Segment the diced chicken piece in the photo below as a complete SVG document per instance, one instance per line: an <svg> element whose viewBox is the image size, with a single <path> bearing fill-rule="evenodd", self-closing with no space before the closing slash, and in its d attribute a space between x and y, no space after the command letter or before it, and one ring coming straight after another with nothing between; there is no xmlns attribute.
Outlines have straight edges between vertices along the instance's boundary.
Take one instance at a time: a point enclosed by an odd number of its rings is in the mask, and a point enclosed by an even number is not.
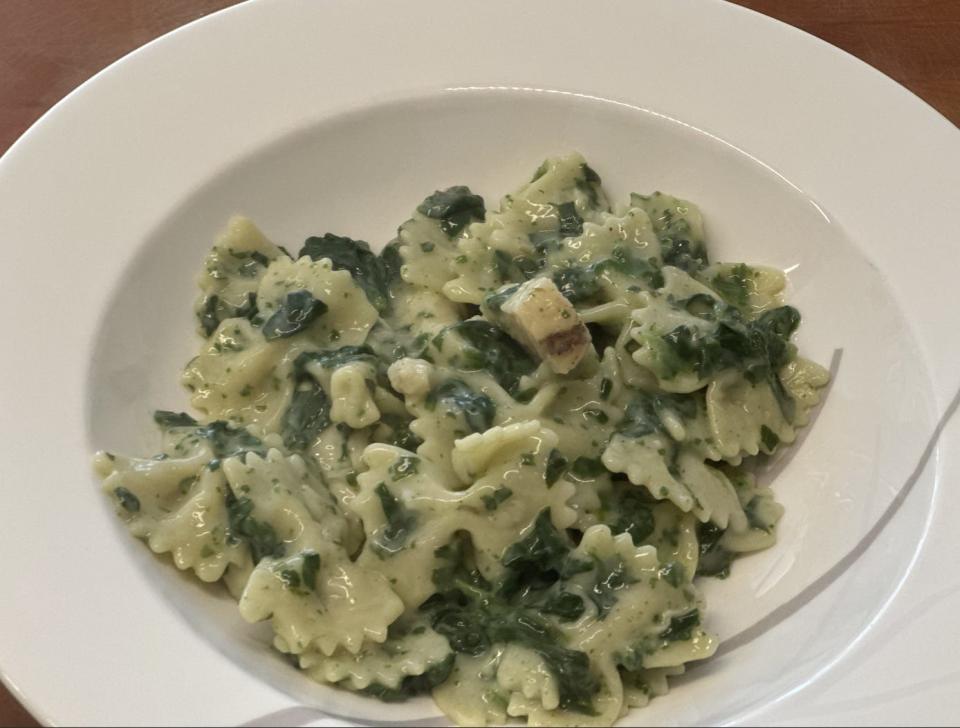
<svg viewBox="0 0 960 728"><path fill-rule="evenodd" d="M373 399L366 375L370 365L351 363L339 367L334 372L330 381L330 393L332 404L330 414L331 421L338 423L345 423L352 428L359 429L369 426L380 419L381 414Z"/></svg>
<svg viewBox="0 0 960 728"><path fill-rule="evenodd" d="M560 374L568 373L579 363L591 344L591 336L572 304L564 297L550 278L536 278L522 284L500 307L498 321L506 331L532 353L548 364L553 371Z"/></svg>
<svg viewBox="0 0 960 728"><path fill-rule="evenodd" d="M433 370L433 364L422 359L404 357L392 363L386 371L392 388L402 394L415 397L425 396L431 388L431 374Z"/></svg>

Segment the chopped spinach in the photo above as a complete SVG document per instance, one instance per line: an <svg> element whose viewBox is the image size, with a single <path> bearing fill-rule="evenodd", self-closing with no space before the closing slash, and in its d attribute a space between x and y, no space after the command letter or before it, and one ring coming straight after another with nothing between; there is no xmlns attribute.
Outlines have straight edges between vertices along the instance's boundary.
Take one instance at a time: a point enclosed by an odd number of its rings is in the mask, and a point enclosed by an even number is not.
<svg viewBox="0 0 960 728"><path fill-rule="evenodd" d="M588 593L589 597L597 607L599 620L604 620L618 600L617 592L632 583L627 576L622 561L617 559L616 563L606 565L598 569L595 582Z"/></svg>
<svg viewBox="0 0 960 728"><path fill-rule="evenodd" d="M135 513L139 512L141 505L139 498L128 489L122 486L117 486L113 491L121 506L127 511L131 513Z"/></svg>
<svg viewBox="0 0 960 728"><path fill-rule="evenodd" d="M595 266L574 266L556 271L551 278L562 294L572 303L582 303L596 298L602 289Z"/></svg>
<svg viewBox="0 0 960 728"><path fill-rule="evenodd" d="M599 387L599 395L601 400L606 401L609 399L613 387L613 383L611 379L605 377L601 379Z"/></svg>
<svg viewBox="0 0 960 728"><path fill-rule="evenodd" d="M329 398L319 384L308 378L304 378L297 386L293 393L290 403L282 418L281 428L284 444L292 450L304 450L312 444L324 429L331 425L330 414L331 405Z"/></svg>
<svg viewBox="0 0 960 728"><path fill-rule="evenodd" d="M216 457L223 458L243 455L248 452L254 452L262 457L266 456L266 448L261 440L249 433L246 429L235 427L224 421L219 420L197 428L197 434L209 441Z"/></svg>
<svg viewBox="0 0 960 728"><path fill-rule="evenodd" d="M439 403L452 410L462 413L464 420L472 432L484 432L492 426L496 411L495 403L485 394L475 392L461 380L448 380L435 388L428 393L425 404L428 409L434 409Z"/></svg>
<svg viewBox="0 0 960 728"><path fill-rule="evenodd" d="M388 287L402 281L401 270L404 263L399 251L400 244L396 241L391 241L383 250L380 255L380 266L382 271L384 283Z"/></svg>
<svg viewBox="0 0 960 728"><path fill-rule="evenodd" d="M636 486L629 482L615 481L613 489L605 502L605 509L609 515L606 520L614 534L629 533L633 542L637 546L644 545L655 530L655 520L652 508L655 501L642 486Z"/></svg>
<svg viewBox="0 0 960 728"><path fill-rule="evenodd" d="M390 492L385 483L380 483L375 490L387 522L385 526L378 529L373 538L373 547L380 556L390 556L402 550L406 545L417 525L418 517L416 512L407 508Z"/></svg>
<svg viewBox="0 0 960 728"><path fill-rule="evenodd" d="M420 460L416 457L412 456L401 456L395 462L390 465L388 470L393 481L395 482L414 475L418 472Z"/></svg>
<svg viewBox="0 0 960 728"><path fill-rule="evenodd" d="M651 288L655 289L660 288L665 284L660 264L655 260L633 255L626 248L618 247L613 250L610 258L596 264L602 270L613 270L623 275L643 281Z"/></svg>
<svg viewBox="0 0 960 728"><path fill-rule="evenodd" d="M600 458L589 458L582 455L574 461L570 469L571 474L580 479L588 479L597 477L607 472L607 471Z"/></svg>
<svg viewBox="0 0 960 728"><path fill-rule="evenodd" d="M286 587L292 590L298 590L301 585L301 579L300 575L297 571L290 569L284 569L279 572L279 577L284 583Z"/></svg>
<svg viewBox="0 0 960 728"><path fill-rule="evenodd" d="M230 318L245 318L252 321L258 314L257 297L255 293L248 292L242 304L236 307L231 306L225 302L216 294L211 294L204 298L203 302L197 314L202 329L206 337L212 335L223 321Z"/></svg>
<svg viewBox="0 0 960 728"><path fill-rule="evenodd" d="M505 501L513 495L513 491L507 487L501 486L495 490L492 494L482 496L482 500L487 511L494 511Z"/></svg>
<svg viewBox="0 0 960 728"><path fill-rule="evenodd" d="M162 410L156 410L153 416L155 423L161 427L167 429L185 427L195 427L198 423L193 417L184 412L177 412Z"/></svg>
<svg viewBox="0 0 960 728"><path fill-rule="evenodd" d="M536 368L536 364L523 347L501 329L486 321L480 320L466 320L451 326L446 330L454 332L465 342L460 355L461 368L468 370L487 370L504 389L511 393L515 393L522 376L532 373Z"/></svg>
<svg viewBox="0 0 960 728"><path fill-rule="evenodd" d="M498 643L517 643L534 651L541 657L557 683L561 708L587 714L594 714L593 697L599 690L599 682L590 669L589 659L585 653L564 647L562 635L542 615L543 609L509 601L502 589L494 592L491 586L467 560L468 555L462 539L437 550L437 554L445 563L433 573L438 592L421 606L421 610L429 614L433 628L448 639L452 649L459 653L477 656ZM566 618L572 618L576 608L568 599L564 598L554 603L561 606Z"/></svg>
<svg viewBox="0 0 960 728"><path fill-rule="evenodd" d="M683 641L691 639L693 630L700 625L700 615L698 609L693 609L680 615L673 617L668 627L659 636L664 642Z"/></svg>
<svg viewBox="0 0 960 728"><path fill-rule="evenodd" d="M581 174L575 179L575 185L587 198L589 203L592 208L600 208L599 192L601 183L601 177L586 163L581 164Z"/></svg>
<svg viewBox="0 0 960 728"><path fill-rule="evenodd" d="M504 553L502 560L506 573L499 592L509 597L519 593L548 587L559 578L564 578L589 570L593 566L588 562L571 556L569 539L555 528L550 517L550 509L546 508L539 513L528 533L519 541L511 545Z"/></svg>
<svg viewBox="0 0 960 728"><path fill-rule="evenodd" d="M519 284L504 287L504 288L492 294L487 295L484 301L484 305L492 311L499 312L504 304L519 288Z"/></svg>
<svg viewBox="0 0 960 728"><path fill-rule="evenodd" d="M777 372L792 357L794 349L789 340L800 323L800 314L794 307L783 306L765 312L755 320L746 321L736 308L719 304L701 316L716 321L715 329L704 333L682 324L661 337L658 344L667 379L683 371L696 373L699 377L707 377L726 369L739 369L751 383L768 381L786 420L792 421L795 408L794 402L780 380Z"/></svg>
<svg viewBox="0 0 960 728"><path fill-rule="evenodd" d="M441 228L449 237L453 237L460 233L463 228L475 221L484 221L486 212L483 198L475 194L466 186L454 186L442 191L438 190L428 197L418 206L417 210L429 218L438 220Z"/></svg>
<svg viewBox="0 0 960 728"><path fill-rule="evenodd" d="M554 485L557 481L566 471L569 463L567 459L556 449L552 449L548 456L544 476L548 488Z"/></svg>
<svg viewBox="0 0 960 728"><path fill-rule="evenodd" d="M267 319L262 328L263 335L268 340L272 340L289 337L303 331L319 316L327 311L327 305L313 296L310 292L304 289L299 289L286 294L276 311Z"/></svg>
<svg viewBox="0 0 960 728"><path fill-rule="evenodd" d="M579 236L583 231L583 220L577 211L575 203L571 202L568 202L557 205L559 221L559 235L565 238Z"/></svg>
<svg viewBox="0 0 960 728"><path fill-rule="evenodd" d="M585 610L585 606L582 598L575 594L565 591L559 591L548 596L544 602L539 607L543 613L557 616L563 622L576 620L581 616Z"/></svg>
<svg viewBox="0 0 960 728"><path fill-rule="evenodd" d="M693 638L695 629L700 626L700 612L695 608L688 611L672 617L667 627L657 635L648 637L629 647L618 655L619 664L628 670L638 670L644 668L644 657L655 653L669 646L672 642L687 641Z"/></svg>
<svg viewBox="0 0 960 728"><path fill-rule="evenodd" d="M303 553L301 572L303 585L308 589L312 591L316 591L316 581L321 562L319 554L313 551L308 551Z"/></svg>
<svg viewBox="0 0 960 728"><path fill-rule="evenodd" d="M751 528L761 530L768 533L773 530L774 524L769 521L758 512L764 501L760 496L754 496L747 504L744 508L744 512L747 518L748 523Z"/></svg>
<svg viewBox="0 0 960 728"><path fill-rule="evenodd" d="M411 452L416 452L423 441L410 430L410 424L412 420L396 414L388 413L384 413L381 417L381 423L390 429L391 433L386 442Z"/></svg>
<svg viewBox="0 0 960 728"><path fill-rule="evenodd" d="M623 418L617 427L617 431L627 437L638 439L657 432L667 433L662 421L665 412L673 412L682 419L692 419L697 416L702 395L698 393L688 394L650 393L638 392L627 406Z"/></svg>
<svg viewBox="0 0 960 728"><path fill-rule="evenodd" d="M370 364L376 370L379 360L371 347L365 346L345 346L338 349L302 352L294 362L294 370L298 376L305 372L307 364L316 364L325 369L335 369L347 364L358 362Z"/></svg>
<svg viewBox="0 0 960 728"><path fill-rule="evenodd" d="M312 260L329 259L335 270L347 270L359 287L363 290L371 304L382 314L390 310L389 283L394 275L393 269L397 261L391 252L382 259L372 252L367 242L327 233L324 235L311 237L306 240L298 256L308 255Z"/></svg>
<svg viewBox="0 0 960 728"><path fill-rule="evenodd" d="M745 264L740 263L725 273L718 273L709 281L710 285L722 296L727 303L740 308L746 307L749 303L750 297L750 282L753 275L753 270Z"/></svg>
<svg viewBox="0 0 960 728"><path fill-rule="evenodd" d="M659 575L662 579L672 586L677 588L686 581L686 570L680 562L672 561L660 568Z"/></svg>
<svg viewBox="0 0 960 728"><path fill-rule="evenodd" d="M494 255L494 261L498 274L503 282L507 282L519 280L528 280L536 275L542 267L544 261L538 261L526 256L512 256L501 250L495 250Z"/></svg>
<svg viewBox="0 0 960 728"><path fill-rule="evenodd" d="M709 521L705 523L698 523L697 530L697 537L699 545L699 557L696 575L713 577L724 579L729 576L731 565L734 559L735 555L723 548L719 542L726 531Z"/></svg>
<svg viewBox="0 0 960 728"><path fill-rule="evenodd" d="M279 558L285 555L285 545L279 537L272 525L265 521L260 521L253 516L254 503L250 498L245 496L237 498L232 490L228 490L226 502L228 518L228 541L232 543L246 542L248 546L254 563L259 563L261 559L268 557Z"/></svg>
<svg viewBox="0 0 960 728"><path fill-rule="evenodd" d="M766 425L762 425L760 431L761 441L763 446L767 452L771 452L776 448L780 441L780 439L778 435Z"/></svg>
<svg viewBox="0 0 960 728"><path fill-rule="evenodd" d="M651 220L661 245L662 256L664 264L679 268L689 273L694 273L709 265L705 242L695 236L687 219L673 209L667 208L656 214L651 211ZM641 200L649 202L652 197L637 196ZM654 193L653 197L659 197L662 193Z"/></svg>

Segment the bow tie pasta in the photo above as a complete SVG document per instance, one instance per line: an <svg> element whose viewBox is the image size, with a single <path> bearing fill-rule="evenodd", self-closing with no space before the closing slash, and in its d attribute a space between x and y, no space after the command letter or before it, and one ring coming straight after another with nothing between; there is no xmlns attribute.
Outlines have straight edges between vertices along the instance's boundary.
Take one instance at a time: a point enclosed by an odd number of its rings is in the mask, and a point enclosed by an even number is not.
<svg viewBox="0 0 960 728"><path fill-rule="evenodd" d="M198 415L157 410L163 441L157 456L141 459L98 452L94 465L130 532L205 582L223 581L247 621L271 623L275 645L313 679L390 701L430 692L446 715L459 723L482 726L519 718L533 725L608 725L667 690L667 679L717 650L698 579L727 576L737 556L772 546L783 509L751 473L751 464L793 442L818 403L829 374L798 354L792 339L801 314L781 300L786 276L773 268L709 261L703 220L695 204L663 194L632 195L627 204L611 208L596 172L575 154L545 161L529 181L491 210L465 186L452 187L429 195L379 255L364 242L332 234L308 238L295 257L241 217L231 221L204 262L196 311L202 345L182 376Z"/></svg>

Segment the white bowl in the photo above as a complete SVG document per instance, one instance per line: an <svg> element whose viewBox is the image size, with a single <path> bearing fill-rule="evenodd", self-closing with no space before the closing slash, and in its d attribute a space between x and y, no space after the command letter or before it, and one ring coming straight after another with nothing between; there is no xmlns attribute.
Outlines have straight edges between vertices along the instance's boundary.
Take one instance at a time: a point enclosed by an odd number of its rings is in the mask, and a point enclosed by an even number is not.
<svg viewBox="0 0 960 728"><path fill-rule="evenodd" d="M244 4L167 35L101 73L47 115L0 160L0 236L8 278L0 293L11 322L1 369L4 530L0 535L0 666L5 680L43 721L58 723L179 723L304 722L328 715L367 721L419 720L438 715L428 699L390 706L308 681L270 651L265 631L242 624L230 599L183 576L124 533L90 474L88 456L94 448L139 452L155 445L149 411L186 406L176 375L197 346L190 332L195 272L215 232L236 211L252 216L274 240L291 247L309 235L331 231L384 243L423 196L438 187L464 182L494 201L550 154L579 149L600 173L615 198L659 188L695 200L705 212L714 258L771 264L791 271L789 298L805 315L799 341L806 356L837 365L835 380L813 427L776 474L774 488L787 509L778 546L738 563L730 580L706 583L710 625L728 641L718 658L691 670L668 695L630 717L630 723L947 721L960 706L957 672L928 645L957 643L960 630L949 617L960 604L951 556L960 543L947 514L960 498L937 485L958 474L957 427L938 430L958 385L955 272L960 262L948 201L960 184L960 133L933 111L873 70L800 32L725 3L661 0L644 2L471 4L454 13L446 3L389 4L343 0L321 3L273 1Z"/></svg>

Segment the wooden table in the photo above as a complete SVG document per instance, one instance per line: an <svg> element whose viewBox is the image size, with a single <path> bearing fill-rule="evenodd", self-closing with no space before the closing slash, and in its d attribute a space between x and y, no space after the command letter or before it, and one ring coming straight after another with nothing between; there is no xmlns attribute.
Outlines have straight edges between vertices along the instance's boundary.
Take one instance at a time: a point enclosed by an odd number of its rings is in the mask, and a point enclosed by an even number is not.
<svg viewBox="0 0 960 728"><path fill-rule="evenodd" d="M180 25L232 4L231 0L0 0L0 154L8 148L41 114L80 83L127 52ZM734 0L740 4L802 28L854 54L906 86L960 126L960 0ZM37 724L8 692L0 688L0 727Z"/></svg>

